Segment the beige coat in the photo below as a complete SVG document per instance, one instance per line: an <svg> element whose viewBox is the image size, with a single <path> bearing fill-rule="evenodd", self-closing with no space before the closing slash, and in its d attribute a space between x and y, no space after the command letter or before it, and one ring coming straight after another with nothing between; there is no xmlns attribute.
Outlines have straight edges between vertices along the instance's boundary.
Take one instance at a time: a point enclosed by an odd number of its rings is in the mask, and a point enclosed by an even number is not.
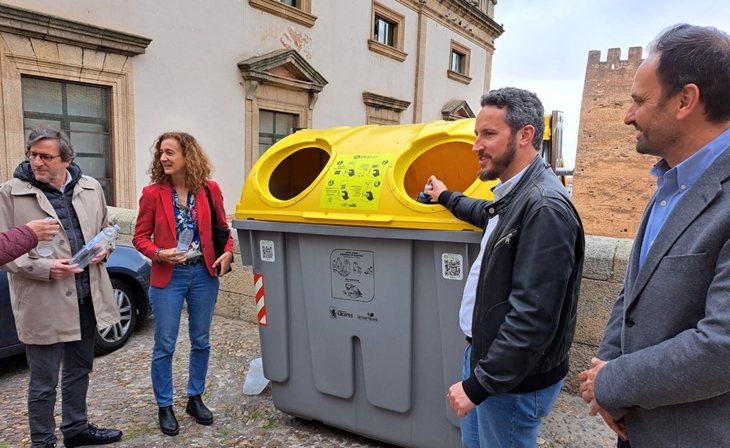
<svg viewBox="0 0 730 448"><path fill-rule="evenodd" d="M49 277L52 258L41 258L33 248L29 253L1 267L9 274L11 300L19 339L26 344L44 345L81 340L78 301L74 275L51 281ZM42 191L19 179L13 179L0 186L0 231L6 231L12 227L49 216L56 217L55 211ZM74 187L72 200L85 240L89 241L109 223L103 191L99 183L93 178L83 176ZM104 262L89 266L90 286L98 328L104 328L119 322L120 316L109 277ZM56 247L53 258L69 260L72 256L65 229L61 228L56 238Z"/></svg>

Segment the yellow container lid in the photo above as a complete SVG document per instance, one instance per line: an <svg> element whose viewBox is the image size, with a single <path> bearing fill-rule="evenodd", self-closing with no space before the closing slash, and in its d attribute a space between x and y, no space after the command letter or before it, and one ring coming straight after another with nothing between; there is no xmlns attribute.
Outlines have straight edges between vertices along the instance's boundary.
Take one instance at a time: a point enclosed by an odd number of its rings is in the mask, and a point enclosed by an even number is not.
<svg viewBox="0 0 730 448"><path fill-rule="evenodd" d="M472 151L474 140L474 118L455 121L437 121L420 124L385 126L372 125L314 130L301 130L277 142L260 157L247 177L236 211L235 219L320 224L438 230L481 230L457 219L441 205L420 203L416 200L431 174L442 180L451 191L460 191L473 198L493 199L491 189L497 182L483 182L477 177L478 165L477 157Z"/></svg>

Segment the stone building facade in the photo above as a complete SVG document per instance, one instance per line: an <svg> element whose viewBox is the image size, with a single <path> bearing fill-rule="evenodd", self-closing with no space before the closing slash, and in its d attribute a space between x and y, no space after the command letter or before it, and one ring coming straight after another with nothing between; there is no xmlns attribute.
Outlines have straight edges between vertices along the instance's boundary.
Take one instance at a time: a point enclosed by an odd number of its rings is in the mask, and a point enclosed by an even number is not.
<svg viewBox="0 0 730 448"><path fill-rule="evenodd" d="M630 93L635 72L642 61L642 47L631 47L625 60L621 60L621 50L617 48L608 50L606 61L602 63L600 51L589 51L581 108L579 133L572 191L573 199L580 214L587 234L624 238L634 238L644 208L655 188L655 179L648 173L657 158L636 153L636 132L633 126L626 126L623 121L631 102Z"/></svg>
<svg viewBox="0 0 730 448"><path fill-rule="evenodd" d="M93 0L1 0L0 7L0 117L4 125L0 137L0 182L7 180L24 156L23 141L32 128L44 122L69 130L83 171L101 181L111 206L135 209L141 189L147 184L152 142L162 132L175 130L191 132L211 156L215 170L213 177L222 186L227 214L233 213L249 169L270 145L300 128L325 128L371 124L404 124L474 115L481 94L489 88L494 41L504 30L493 19L496 0L219 0L211 3L194 0L130 0L112 3Z"/></svg>

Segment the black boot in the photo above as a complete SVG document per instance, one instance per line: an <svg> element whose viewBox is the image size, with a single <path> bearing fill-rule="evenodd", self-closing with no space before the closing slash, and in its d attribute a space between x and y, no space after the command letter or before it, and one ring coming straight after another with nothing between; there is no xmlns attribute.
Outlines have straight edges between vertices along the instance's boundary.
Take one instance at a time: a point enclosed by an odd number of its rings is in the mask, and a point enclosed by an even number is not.
<svg viewBox="0 0 730 448"><path fill-rule="evenodd" d="M164 434L170 436L176 436L179 432L179 425L177 420L174 414L172 405L165 407L159 407L158 417L161 430Z"/></svg>
<svg viewBox="0 0 730 448"><path fill-rule="evenodd" d="M212 412L206 407L202 401L201 395L196 395L194 396L190 396L186 407L186 412L194 417L195 417L197 423L204 425L208 425L212 424L214 420Z"/></svg>

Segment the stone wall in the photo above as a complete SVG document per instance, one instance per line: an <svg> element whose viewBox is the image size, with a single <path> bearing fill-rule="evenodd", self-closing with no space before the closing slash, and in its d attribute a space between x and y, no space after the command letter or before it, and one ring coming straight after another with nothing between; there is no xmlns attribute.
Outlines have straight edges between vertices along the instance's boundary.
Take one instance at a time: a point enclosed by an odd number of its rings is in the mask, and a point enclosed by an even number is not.
<svg viewBox="0 0 730 448"><path fill-rule="evenodd" d="M622 284L633 240L590 235L586 237L586 253L578 309L578 316L576 332L570 354L570 372L566 380L564 389L577 392L579 385L577 374L581 371L591 367L590 360L595 355L614 302L622 288Z"/></svg>
<svg viewBox="0 0 730 448"><path fill-rule="evenodd" d="M613 303L621 289L632 240L597 236L586 236L586 256L578 310L578 319L576 333L571 352L571 372L567 378L565 388L570 391L578 391L577 373L590 366L590 360L595 354ZM240 248L236 239L235 246L236 261L233 265L233 271L224 277L222 281L215 313L224 317L256 323L256 317L252 270L250 266L243 266L240 262ZM110 219L121 226L120 239L131 242L137 211L110 207ZM234 240L238 236L233 232Z"/></svg>
<svg viewBox="0 0 730 448"><path fill-rule="evenodd" d="M644 208L655 187L655 179L648 173L657 158L638 154L636 150L636 132L633 126L626 126L623 121L631 102L630 93L635 72L642 61L642 48L631 47L626 60L620 60L621 50L617 48L609 49L605 63L600 61L601 51L589 51L582 101L572 196L583 221L587 234L624 238L634 238Z"/></svg>

